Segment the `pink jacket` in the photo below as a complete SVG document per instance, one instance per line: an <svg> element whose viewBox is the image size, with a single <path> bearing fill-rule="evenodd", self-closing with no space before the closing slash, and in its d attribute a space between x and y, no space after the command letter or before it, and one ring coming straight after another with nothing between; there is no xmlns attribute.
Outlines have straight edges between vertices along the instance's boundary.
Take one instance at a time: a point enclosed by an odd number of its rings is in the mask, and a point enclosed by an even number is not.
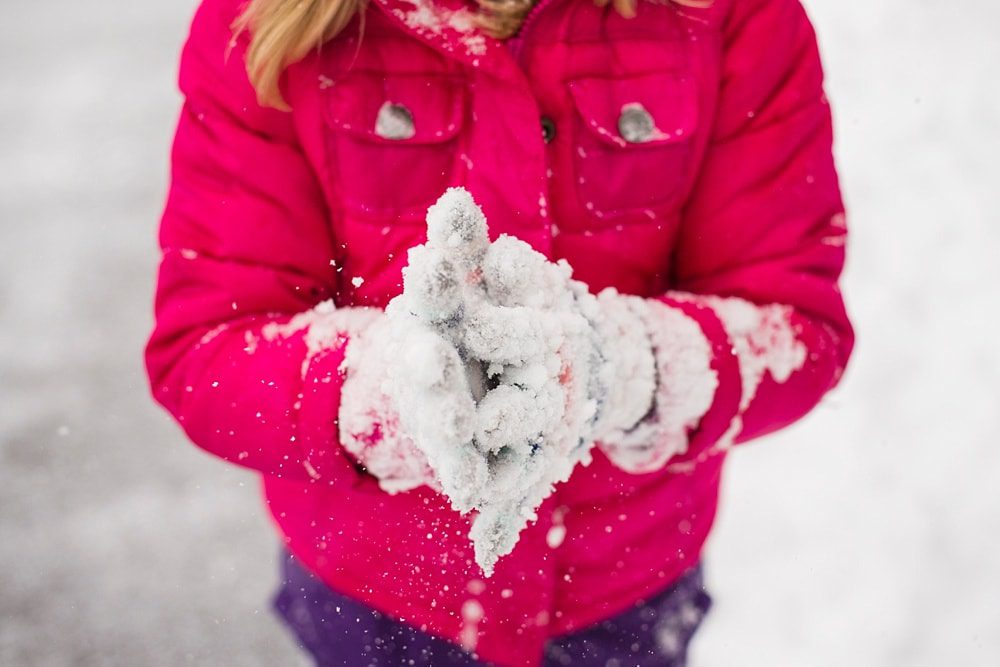
<svg viewBox="0 0 1000 667"><path fill-rule="evenodd" d="M203 0L182 58L180 84L186 98L173 149L173 180L160 231L163 256L147 363L154 395L203 449L262 473L269 508L290 549L330 586L430 632L474 648L482 658L509 665L536 664L545 638L596 622L663 588L697 560L713 521L724 454L730 444L772 432L804 416L840 378L854 342L837 283L847 234L831 149L831 121L814 34L798 0L718 0L707 10L641 1L636 20L627 20L586 0L544 0L510 45L471 30L469 8L460 0L372 0L360 42L358 22L288 71L282 87L293 113L259 107L244 70L245 38L233 42L230 26L243 0ZM697 321L712 345L717 392L684 453L656 472L630 476L601 455L558 488L490 580L484 580L472 560L467 521L429 488L388 496L339 447L337 419L345 335L333 347L310 349L306 329L276 337L275 329L321 301L381 307L398 292L407 248L425 241L425 209L449 185L465 185L483 206L494 234L515 234L551 258L565 258L594 292L608 286L675 305ZM385 103L404 107L412 123L399 133L378 122ZM622 124L627 109L639 110L639 125Z"/></svg>

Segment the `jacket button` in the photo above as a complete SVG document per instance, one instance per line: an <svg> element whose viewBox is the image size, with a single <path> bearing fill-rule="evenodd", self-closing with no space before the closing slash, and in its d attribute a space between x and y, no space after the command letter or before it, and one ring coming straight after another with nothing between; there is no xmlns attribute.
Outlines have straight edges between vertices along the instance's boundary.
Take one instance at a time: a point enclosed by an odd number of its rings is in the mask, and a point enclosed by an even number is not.
<svg viewBox="0 0 1000 667"><path fill-rule="evenodd" d="M542 137L545 144L549 144L555 138L556 132L556 127L554 122L549 116L542 116L540 120L541 125Z"/></svg>
<svg viewBox="0 0 1000 667"><path fill-rule="evenodd" d="M375 127L375 134L382 138L390 140L404 140L412 138L415 133L415 128L412 114L408 108L401 104L386 101L380 108L377 115Z"/></svg>
<svg viewBox="0 0 1000 667"><path fill-rule="evenodd" d="M656 132L655 124L652 117L641 103L631 103L623 106L618 121L618 129L622 138L629 143L643 143L652 140Z"/></svg>

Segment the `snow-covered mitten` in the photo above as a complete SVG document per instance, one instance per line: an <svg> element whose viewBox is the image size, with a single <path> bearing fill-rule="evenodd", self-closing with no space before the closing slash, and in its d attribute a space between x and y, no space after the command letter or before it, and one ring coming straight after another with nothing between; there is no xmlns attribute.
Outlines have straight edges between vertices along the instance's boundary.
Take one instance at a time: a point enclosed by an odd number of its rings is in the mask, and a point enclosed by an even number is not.
<svg viewBox="0 0 1000 667"><path fill-rule="evenodd" d="M481 368L487 390L478 405L475 445L488 456L492 481L477 507L479 511L470 534L476 546L477 559L488 568L492 562L512 549L519 534L557 482L567 480L578 463L589 463L593 438L589 437L602 415L608 389L604 360L600 351L601 338L592 322L599 313L595 299L580 282L571 280L571 270L567 263L553 263L518 239L503 235L487 248L478 272L480 295L467 304L460 348Z"/></svg>
<svg viewBox="0 0 1000 667"><path fill-rule="evenodd" d="M477 511L471 532L479 564L488 575L499 557L513 549L519 534L557 481L566 479L577 462L588 459L591 442L583 437L593 426L597 413L596 389L601 381L596 335L580 304L594 299L578 284L572 288L568 264L554 265L521 241L506 236L491 245L484 215L466 191L452 188L428 211L428 242L409 250L403 292L385 309L390 322L420 322L422 335L406 339L409 363L390 372L387 392L399 408L401 429L424 455L438 485L459 512ZM446 430L440 422L446 408L424 402L431 382L424 372L439 378L438 367L447 369L438 395L462 396L461 419L449 418ZM466 420L469 401L474 404L472 420Z"/></svg>
<svg viewBox="0 0 1000 667"><path fill-rule="evenodd" d="M655 360L651 339L644 320L646 301L640 297L619 294L614 288L606 288L596 298L597 313L590 319L598 334L600 350L603 362L602 377L606 391L599 416L590 434L591 439L599 441L606 438L615 439L630 431L647 416L652 408L657 381Z"/></svg>
<svg viewBox="0 0 1000 667"><path fill-rule="evenodd" d="M484 482L482 462L476 457L462 456L460 445L471 440L475 423L475 405L459 354L454 346L415 316L399 313L391 317L376 310L363 325L352 332L342 368L345 372L338 422L342 446L378 480L381 488L390 493L402 492L424 485L440 489L423 449L414 445L414 438L455 448L458 454L447 461L447 465L461 470L446 469L446 475L461 475Z"/></svg>
<svg viewBox="0 0 1000 667"><path fill-rule="evenodd" d="M652 358L631 369L628 363L622 364L622 381L613 384L623 395L609 400L610 404L623 406L621 414L628 417L595 433L600 448L616 466L628 472L638 474L658 470L672 458L687 451L689 435L712 404L717 386L717 378L711 367L711 346L699 324L679 309L660 300L621 296L611 290L606 290L597 297L607 315L619 311L609 319L623 323L634 317L627 326L634 332L642 331ZM646 406L646 411L633 423L640 405ZM615 347L606 350L613 356ZM622 308L627 304L627 314Z"/></svg>

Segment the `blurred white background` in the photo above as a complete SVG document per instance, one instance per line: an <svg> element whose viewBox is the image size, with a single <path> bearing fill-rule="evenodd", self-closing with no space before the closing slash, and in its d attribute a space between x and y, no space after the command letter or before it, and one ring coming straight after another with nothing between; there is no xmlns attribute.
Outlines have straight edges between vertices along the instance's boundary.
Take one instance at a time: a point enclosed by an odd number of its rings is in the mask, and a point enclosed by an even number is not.
<svg viewBox="0 0 1000 667"><path fill-rule="evenodd" d="M853 232L845 288L860 337L856 355L841 387L808 419L785 432L741 449L729 459L721 518L705 558L716 606L694 647L693 667L779 665L1000 665L1000 303L1000 83L999 4L993 0L946 3L923 0L806 0L823 45L838 128L838 153ZM149 328L156 254L155 231L167 180L169 142L179 102L174 83L176 60L195 1L6 0L0 27L0 665L296 664L295 648L268 612L278 546L262 510L256 479L197 451L147 396L140 351Z"/></svg>

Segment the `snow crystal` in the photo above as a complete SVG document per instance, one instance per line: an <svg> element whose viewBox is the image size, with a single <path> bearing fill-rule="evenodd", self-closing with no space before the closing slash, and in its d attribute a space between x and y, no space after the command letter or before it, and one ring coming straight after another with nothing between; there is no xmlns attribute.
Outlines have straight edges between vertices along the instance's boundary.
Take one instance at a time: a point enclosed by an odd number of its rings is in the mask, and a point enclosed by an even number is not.
<svg viewBox="0 0 1000 667"><path fill-rule="evenodd" d="M822 237L821 241L823 244L835 247L843 247L846 245L847 235L841 231L837 231L839 232Z"/></svg>
<svg viewBox="0 0 1000 667"><path fill-rule="evenodd" d="M461 646L467 651L475 651L477 645L479 633L478 626L484 615L484 611L482 605L477 601L473 599L468 599L463 605L461 610L462 624L459 640Z"/></svg>
<svg viewBox="0 0 1000 667"><path fill-rule="evenodd" d="M565 539L566 533L566 527L563 525L552 525L546 535L546 542L549 548L555 549L562 545Z"/></svg>
<svg viewBox="0 0 1000 667"><path fill-rule="evenodd" d="M221 323L208 331L199 339L198 344L200 346L206 345L218 336L229 329L229 323Z"/></svg>

